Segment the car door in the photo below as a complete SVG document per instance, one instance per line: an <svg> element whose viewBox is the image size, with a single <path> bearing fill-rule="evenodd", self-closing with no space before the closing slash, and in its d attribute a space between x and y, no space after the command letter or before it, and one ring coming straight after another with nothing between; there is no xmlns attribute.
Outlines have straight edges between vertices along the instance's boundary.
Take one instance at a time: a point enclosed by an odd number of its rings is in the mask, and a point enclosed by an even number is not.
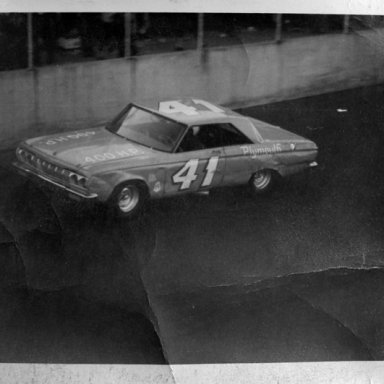
<svg viewBox="0 0 384 384"><path fill-rule="evenodd" d="M228 186L246 184L249 180L252 174L252 168L250 163L248 157L244 155L244 148L253 144L251 140L230 123L222 123L220 125L222 137L222 143L224 150L226 161L224 180L222 181L223 185Z"/></svg>
<svg viewBox="0 0 384 384"><path fill-rule="evenodd" d="M221 143L221 139L212 125L197 126L189 127L181 141L175 153L172 155L174 160L167 167L165 192L169 195L187 192L196 192L202 190L207 190L222 185L225 169L225 153Z"/></svg>

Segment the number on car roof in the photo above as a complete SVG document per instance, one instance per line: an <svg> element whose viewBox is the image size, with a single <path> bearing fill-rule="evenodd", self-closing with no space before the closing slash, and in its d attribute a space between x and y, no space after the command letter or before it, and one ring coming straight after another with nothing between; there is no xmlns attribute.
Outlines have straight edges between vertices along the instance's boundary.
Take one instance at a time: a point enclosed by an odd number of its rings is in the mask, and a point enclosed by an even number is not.
<svg viewBox="0 0 384 384"><path fill-rule="evenodd" d="M174 113L182 113L190 116L194 115L198 115L200 111L210 111L216 113L224 113L224 111L216 106L206 101L198 99L192 99L192 105L188 105L181 102L177 100L160 102L159 105L159 110L160 112L169 114Z"/></svg>

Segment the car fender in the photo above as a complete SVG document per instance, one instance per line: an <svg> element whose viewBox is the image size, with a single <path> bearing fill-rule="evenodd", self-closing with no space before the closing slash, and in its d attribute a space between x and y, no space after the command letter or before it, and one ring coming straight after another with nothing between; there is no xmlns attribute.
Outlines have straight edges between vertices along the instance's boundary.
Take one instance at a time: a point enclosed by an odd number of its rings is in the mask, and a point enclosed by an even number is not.
<svg viewBox="0 0 384 384"><path fill-rule="evenodd" d="M112 194L115 188L119 185L125 182L133 180L137 180L143 183L148 187L147 182L143 176L135 173L129 173L121 171L115 171L113 172L107 173L94 176L90 178L88 186L91 191L97 193L99 200L103 202L107 201Z"/></svg>
<svg viewBox="0 0 384 384"><path fill-rule="evenodd" d="M284 176L286 166L282 163L280 159L274 156L269 156L269 158L259 162L257 166L257 171L265 169L268 169L277 173L281 176Z"/></svg>
<svg viewBox="0 0 384 384"><path fill-rule="evenodd" d="M164 169L141 169L136 172L132 170L128 172L123 170L110 172L94 176L90 180L89 187L92 191L97 193L99 200L104 202L108 200L115 188L123 183L134 180L143 183L146 187L149 196L155 198L162 197L164 194L164 187L165 173Z"/></svg>
<svg viewBox="0 0 384 384"><path fill-rule="evenodd" d="M273 162L268 162L263 164L260 168L261 169L267 169L271 170L275 172L281 177L286 177L292 174L300 171L306 168L308 168L308 164L306 163L292 164L284 164L280 162L275 161Z"/></svg>
<svg viewBox="0 0 384 384"><path fill-rule="evenodd" d="M304 170L310 168L310 164L306 162L301 163L288 165L281 165L277 170L277 171L282 177L286 177L296 173L302 172Z"/></svg>

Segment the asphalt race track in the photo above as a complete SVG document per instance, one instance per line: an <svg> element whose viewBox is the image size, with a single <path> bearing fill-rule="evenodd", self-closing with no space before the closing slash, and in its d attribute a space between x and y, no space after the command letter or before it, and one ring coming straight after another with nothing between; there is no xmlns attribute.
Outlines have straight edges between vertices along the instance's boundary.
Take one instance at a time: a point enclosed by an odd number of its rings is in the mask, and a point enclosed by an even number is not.
<svg viewBox="0 0 384 384"><path fill-rule="evenodd" d="M86 207L66 200L60 195L50 195L24 180L10 168L14 153L7 149L0 153L0 267L1 278L0 307L0 362L95 363L225 363L363 360L384 360L384 237L384 180L382 169L384 158L384 86L376 86L244 109L240 112L281 126L315 141L319 147L318 167L313 173L296 176L281 184L268 196L252 198L244 188L218 191L207 196L196 195L154 202L149 205L141 218L131 222L117 220L109 216L102 207Z"/></svg>

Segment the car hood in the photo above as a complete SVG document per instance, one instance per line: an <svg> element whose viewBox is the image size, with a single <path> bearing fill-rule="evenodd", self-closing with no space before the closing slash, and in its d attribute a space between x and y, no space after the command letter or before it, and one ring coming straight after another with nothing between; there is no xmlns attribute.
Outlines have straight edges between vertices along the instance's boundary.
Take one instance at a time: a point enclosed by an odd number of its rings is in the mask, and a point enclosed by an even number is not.
<svg viewBox="0 0 384 384"><path fill-rule="evenodd" d="M114 161L121 159L135 158L136 159L141 158L145 159L153 156L153 150L147 147L137 144L108 131L104 128L80 130L67 133L40 137L27 140L25 144L33 150L35 150L51 158L77 168L88 167L100 163L104 163Z"/></svg>

